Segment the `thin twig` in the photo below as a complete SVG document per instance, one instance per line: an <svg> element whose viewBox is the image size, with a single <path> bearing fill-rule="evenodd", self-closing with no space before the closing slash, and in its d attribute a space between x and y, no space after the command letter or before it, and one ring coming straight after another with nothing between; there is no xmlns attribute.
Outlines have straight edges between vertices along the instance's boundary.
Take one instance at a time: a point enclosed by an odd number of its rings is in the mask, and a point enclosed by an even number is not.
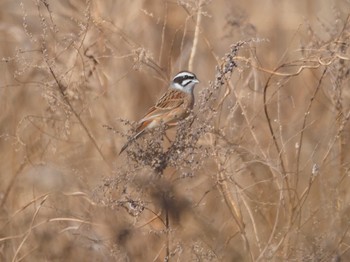
<svg viewBox="0 0 350 262"><path fill-rule="evenodd" d="M73 106L65 94L64 90L66 90L66 87L60 82L48 60L47 60L45 55L45 61L51 74L53 77L58 87L59 92L72 113L74 114L81 126L88 136L90 140L93 144L97 151L109 168L111 166L110 165L101 150L93 136L90 132L88 128L85 124L80 116L74 108Z"/></svg>
<svg viewBox="0 0 350 262"><path fill-rule="evenodd" d="M201 14L203 0L199 0L198 4L198 8L197 13L196 23L192 48L188 64L188 68L191 72L193 69L194 58L197 50L199 38L199 34L201 21L202 13Z"/></svg>

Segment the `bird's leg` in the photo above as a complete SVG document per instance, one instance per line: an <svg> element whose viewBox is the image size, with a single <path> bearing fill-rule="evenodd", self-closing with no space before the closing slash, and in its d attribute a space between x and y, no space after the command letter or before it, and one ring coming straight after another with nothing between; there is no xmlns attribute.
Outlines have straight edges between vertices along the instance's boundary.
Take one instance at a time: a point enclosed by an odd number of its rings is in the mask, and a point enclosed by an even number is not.
<svg viewBox="0 0 350 262"><path fill-rule="evenodd" d="M171 145L172 143L172 142L168 136L167 135L167 131L171 126L172 128L172 125L167 123L164 123L164 135L167 140Z"/></svg>
<svg viewBox="0 0 350 262"><path fill-rule="evenodd" d="M172 144L172 142L169 137L168 137L166 133L165 132L165 136L169 143Z"/></svg>

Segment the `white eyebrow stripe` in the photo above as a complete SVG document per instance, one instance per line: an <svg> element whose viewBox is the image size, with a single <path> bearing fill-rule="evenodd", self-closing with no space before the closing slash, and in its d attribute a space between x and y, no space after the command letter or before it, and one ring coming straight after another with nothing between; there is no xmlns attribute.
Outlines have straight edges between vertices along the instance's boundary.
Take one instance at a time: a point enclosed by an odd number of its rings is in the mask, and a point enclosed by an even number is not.
<svg viewBox="0 0 350 262"><path fill-rule="evenodd" d="M194 75L188 72L182 72L178 74L173 78L175 79L179 77L190 76L194 77Z"/></svg>

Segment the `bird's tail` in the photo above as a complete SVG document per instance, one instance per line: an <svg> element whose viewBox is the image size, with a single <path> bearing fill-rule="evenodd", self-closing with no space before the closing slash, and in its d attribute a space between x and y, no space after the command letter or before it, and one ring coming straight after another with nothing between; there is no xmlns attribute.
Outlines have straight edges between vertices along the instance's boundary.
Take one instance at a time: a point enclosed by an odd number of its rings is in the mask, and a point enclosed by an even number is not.
<svg viewBox="0 0 350 262"><path fill-rule="evenodd" d="M119 155L135 140L144 133L145 130L144 129L142 130L128 140L121 149L119 153Z"/></svg>

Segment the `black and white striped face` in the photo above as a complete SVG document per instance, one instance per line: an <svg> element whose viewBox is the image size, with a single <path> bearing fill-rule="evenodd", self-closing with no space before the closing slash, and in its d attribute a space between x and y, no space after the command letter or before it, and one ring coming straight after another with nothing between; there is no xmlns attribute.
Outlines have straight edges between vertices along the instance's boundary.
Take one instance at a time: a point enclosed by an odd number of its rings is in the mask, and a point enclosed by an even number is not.
<svg viewBox="0 0 350 262"><path fill-rule="evenodd" d="M193 92L193 89L196 84L200 82L199 81L196 76L196 75L190 72L186 71L180 71L173 79L171 85L174 88L184 92L191 93Z"/></svg>

